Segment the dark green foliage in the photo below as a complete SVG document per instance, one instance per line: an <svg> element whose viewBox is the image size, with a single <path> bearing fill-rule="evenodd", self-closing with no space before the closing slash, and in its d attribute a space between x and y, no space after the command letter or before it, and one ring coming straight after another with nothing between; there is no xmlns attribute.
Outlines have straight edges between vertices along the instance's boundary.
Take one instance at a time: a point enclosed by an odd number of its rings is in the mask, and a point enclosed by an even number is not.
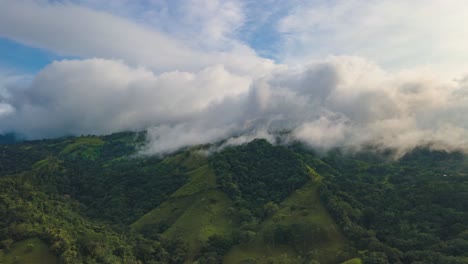
<svg viewBox="0 0 468 264"><path fill-rule="evenodd" d="M217 154L212 159L213 166L218 179L218 183L222 190L228 194L235 202L239 208L244 208L252 213L256 217L263 217L263 206L269 202L279 203L295 190L301 187L309 178L306 168L300 159L291 151L284 147L278 146L273 146L266 141L261 139L252 141L248 144L233 148L228 148ZM242 218L249 218L248 214Z"/></svg>
<svg viewBox="0 0 468 264"><path fill-rule="evenodd" d="M27 241L43 241L62 263L179 263L196 260L200 263L222 263L224 257L237 244L255 245L261 243L267 248L286 246L294 254L265 259L265 263L302 263L331 262L323 256L342 254L336 259L350 259L358 255L353 247L330 248L322 247L332 234L341 234L333 224L326 226L321 222L308 219L319 216L310 207L308 211L300 204L284 204L296 196L305 197L320 186L320 199L359 253L364 263L468 263L468 163L464 154L418 149L396 161L390 159L391 151L381 155L367 151L352 155L333 150L321 158L296 144L292 147L274 146L261 139L241 146L228 148L210 157L210 164L205 167L187 152L181 152L168 158L135 156L136 150L145 141L142 133L120 133L102 137L90 136L0 144L0 261L23 241L28 252L35 250ZM232 216L232 222L222 228L209 221L198 226L206 235L203 239L176 231L171 221L162 221L142 227L142 235L131 230L129 224L166 202L175 206L176 213L184 213L176 199L186 199L191 215L202 216L206 213L224 215ZM192 197L205 197L208 188L212 195L210 199L198 201L204 207L190 206ZM193 221L188 218L176 223L181 230ZM215 171L207 180L205 173L211 165ZM323 206L316 197L313 206ZM188 176L192 177L192 185L188 186Z"/></svg>
<svg viewBox="0 0 468 264"><path fill-rule="evenodd" d="M207 242L205 244L200 250L200 254L197 258L200 263L215 264L222 263L223 257L228 251L234 243L233 239L228 238L218 235L214 235L209 237Z"/></svg>
<svg viewBox="0 0 468 264"><path fill-rule="evenodd" d="M411 263L415 262L428 263L468 263L468 242L465 235L468 229L468 178L466 174L468 170L466 160L461 153L448 153L440 151L432 151L422 148L414 151L396 161L377 159L375 154L369 159L369 155L357 155L353 156L334 153L321 159L337 171L322 188L322 199L331 213L335 217L347 236L354 241L359 248L367 250L363 257L364 263Z"/></svg>
<svg viewBox="0 0 468 264"><path fill-rule="evenodd" d="M0 145L0 176L18 173L22 171L31 169L33 164L38 161L43 159L49 154L45 151L40 148L35 147L31 145L17 144L12 144L10 145Z"/></svg>
<svg viewBox="0 0 468 264"><path fill-rule="evenodd" d="M103 166L96 162L82 161L65 162L67 169L67 174L71 183L71 188L62 191L86 205L88 213L91 217L99 218L116 223L129 224L160 204L172 193L183 185L186 181L187 177L178 171L178 168L171 164L161 162L161 160L153 158L129 158L110 163L108 166Z"/></svg>
<svg viewBox="0 0 468 264"><path fill-rule="evenodd" d="M49 244L52 252L60 256L62 263L77 263L93 259L101 263L113 263L117 262L138 263L132 254L132 246L123 237L104 225L87 220L75 212L78 204L59 197L52 199L46 194L36 190L29 182L4 176L0 181L0 188L2 192L0 199L0 237L3 249L8 251L11 242L33 237L37 237ZM118 255L118 250L123 253Z"/></svg>
<svg viewBox="0 0 468 264"><path fill-rule="evenodd" d="M0 167L0 240L2 249L8 251L12 243L31 237L38 237L48 243L53 253L59 256L64 263L137 263L135 235L127 232L126 225L132 222L161 203L186 181L185 168L153 157L132 157L140 138L134 134L118 134L101 138L94 137L28 142L9 145L0 145L1 154ZM183 246L174 245L175 241L158 242L158 251L152 253L163 263L181 263L185 256ZM81 155L91 149L99 156Z"/></svg>

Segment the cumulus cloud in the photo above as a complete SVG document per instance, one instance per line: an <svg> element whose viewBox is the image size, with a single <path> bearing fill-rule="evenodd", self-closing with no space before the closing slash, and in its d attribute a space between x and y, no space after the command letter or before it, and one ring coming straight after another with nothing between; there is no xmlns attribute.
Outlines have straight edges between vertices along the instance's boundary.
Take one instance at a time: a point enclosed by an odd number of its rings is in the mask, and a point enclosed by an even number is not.
<svg viewBox="0 0 468 264"><path fill-rule="evenodd" d="M160 29L155 29L146 24L142 24L124 17L74 4L70 2L63 3L59 2L53 3L46 1L22 0L18 1L0 1L0 37L5 37L24 44L52 51L62 55L89 58L96 57L108 59L118 59L132 65L142 65L158 72L178 70L185 71L197 71L213 65L222 64L229 69L238 73L261 74L275 66L271 60L258 57L253 49L235 40L220 42L224 45L204 47L216 39L226 40L229 33L227 29L242 24L242 16L235 4L222 3L212 4L211 9L191 8L184 13L195 21L205 19L208 11L213 11L219 15L211 17L216 20L196 23L185 20L187 24L191 24L192 29L198 27L201 31L180 31L168 33ZM206 11L203 16L202 10Z"/></svg>
<svg viewBox="0 0 468 264"><path fill-rule="evenodd" d="M14 108L10 105L5 103L0 103L0 118L3 115L8 115L13 113L14 112Z"/></svg>
<svg viewBox="0 0 468 264"><path fill-rule="evenodd" d="M289 14L280 19L276 25L277 30L282 36L282 42L281 57L285 60L291 62L303 61L304 57L317 59L331 54L340 55L353 55L365 57L377 62L388 69L400 69L424 66L430 66L445 74L450 75L468 70L467 57L468 36L467 19L468 6L464 0L417 0L413 1L397 0L372 0L368 1L352 0L338 0L334 1L302 1L290 10Z"/></svg>
<svg viewBox="0 0 468 264"><path fill-rule="evenodd" d="M243 143L259 137L278 144L276 134L287 135L285 140L298 140L319 149L342 147L355 150L367 145L395 149L399 155L419 145L430 145L434 148L468 150L468 78L449 79L467 66L468 31L465 26L467 7L462 0L394 1L267 1L276 7L266 11L255 1L186 0L140 2L125 0L108 2L85 0L51 1L41 0L0 1L0 36L28 45L75 58L51 63L33 77L0 73L0 133L15 132L28 139L87 134L105 134L127 130L148 130L148 144L142 151L146 153L168 153L185 146L223 141L222 147ZM283 59L278 62L259 57L251 46L280 52L271 57ZM329 54L353 54L358 56L329 56Z"/></svg>
<svg viewBox="0 0 468 264"><path fill-rule="evenodd" d="M333 57L324 62L314 64L298 70L286 70L273 76L266 81L271 97L263 114L274 116L288 129L292 131L293 137L318 148L343 147L357 149L368 144L383 148L394 148L402 153L417 146L431 144L434 148L467 150L468 144L467 138L468 118L464 113L468 111L466 92L466 84L462 81L448 81L440 80L426 72L410 72L398 74L384 72L380 67L363 59L352 57Z"/></svg>
<svg viewBox="0 0 468 264"><path fill-rule="evenodd" d="M256 78L235 74L220 65L206 68L194 73L176 71L157 74L145 68L129 66L122 62L102 59L68 60L52 63L37 75L30 86L19 89L12 87L8 88L9 98L4 98L1 105L0 130L7 132L19 132L27 138L35 138L87 134L104 134L127 130L147 130L149 143L142 152L149 153L168 153L185 146L225 141L224 145L240 144L259 137L275 142L275 132L288 133L290 140L298 140L316 148L325 149L340 147L355 149L370 145L380 148L393 148L400 154L420 145L430 145L434 148L441 149L468 151L468 82L464 79L445 81L428 72L410 71L402 73L388 73L373 63L359 57L331 57L325 60L298 67L278 67L266 76Z"/></svg>
<svg viewBox="0 0 468 264"><path fill-rule="evenodd" d="M223 66L208 67L196 73L174 71L157 75L147 69L130 67L121 62L101 59L90 59L88 60L68 60L52 63L37 75L29 87L25 89L10 89L11 98L6 102L14 107L16 114L3 119L0 125L4 130L8 129L22 133L27 138L51 137L72 134L110 133L125 130L142 130L154 124L175 124L195 118L210 105L246 92L251 79L226 72Z"/></svg>

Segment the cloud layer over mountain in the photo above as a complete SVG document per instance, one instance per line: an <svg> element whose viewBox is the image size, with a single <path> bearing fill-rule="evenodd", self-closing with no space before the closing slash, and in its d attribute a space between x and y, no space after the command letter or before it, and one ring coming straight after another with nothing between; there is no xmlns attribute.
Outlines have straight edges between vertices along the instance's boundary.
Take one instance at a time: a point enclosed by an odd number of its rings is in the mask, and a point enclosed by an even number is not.
<svg viewBox="0 0 468 264"><path fill-rule="evenodd" d="M144 151L148 153L166 153L185 146L227 140L225 144L238 144L260 136L273 141L272 132L289 131L289 140L299 140L319 149L338 147L357 149L370 144L382 148L393 148L402 153L417 146L431 144L434 148L468 150L468 79L461 74L467 62L463 58L468 36L464 25L466 9L461 1L390 1L285 1L267 0L274 8L266 10L255 1L224 1L216 0L139 2L123 0L107 4L97 1L0 0L0 36L22 44L62 55L69 59L52 62L37 73L11 75L0 69L0 133L15 132L29 139L87 134L102 134L130 130L147 130L149 143ZM270 54L273 59L261 57L258 53Z"/></svg>
<svg viewBox="0 0 468 264"><path fill-rule="evenodd" d="M148 128L150 141L147 152L158 153L172 151L187 145L209 143L236 136L255 135L270 137L268 132L290 130L292 139L297 139L317 148L344 147L357 148L367 143L406 151L418 145L432 143L436 148L468 150L468 96L466 80L443 82L427 72L411 72L392 74L384 71L372 62L357 57L331 57L322 61L299 67L279 66L265 76L255 78L231 73L222 66L209 67L195 73L177 71L155 74L147 69L130 67L119 61L96 59L54 62L39 73L29 86L7 90L10 96L2 100L0 116L0 130L5 131L17 131L29 138L35 138L87 134L102 134L128 130L142 130Z"/></svg>

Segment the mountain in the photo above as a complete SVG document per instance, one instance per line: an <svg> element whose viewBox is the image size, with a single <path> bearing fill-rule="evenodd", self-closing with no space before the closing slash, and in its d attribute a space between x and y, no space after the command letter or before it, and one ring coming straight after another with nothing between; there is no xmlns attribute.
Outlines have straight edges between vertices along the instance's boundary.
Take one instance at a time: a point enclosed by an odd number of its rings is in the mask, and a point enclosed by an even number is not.
<svg viewBox="0 0 468 264"><path fill-rule="evenodd" d="M6 134L0 134L0 144L11 144L19 141L18 136L12 133L8 133Z"/></svg>
<svg viewBox="0 0 468 264"><path fill-rule="evenodd" d="M357 263L468 263L468 162L464 153L432 151L428 148L418 148L397 160L388 152L378 152L370 149L352 153L337 149L325 153L317 152L298 143L277 147L260 138L243 145L227 147L207 155L216 145L187 148L166 156L144 156L138 151L145 143L145 133L119 133L106 136L83 136L50 140L28 141L0 145L0 263Z"/></svg>

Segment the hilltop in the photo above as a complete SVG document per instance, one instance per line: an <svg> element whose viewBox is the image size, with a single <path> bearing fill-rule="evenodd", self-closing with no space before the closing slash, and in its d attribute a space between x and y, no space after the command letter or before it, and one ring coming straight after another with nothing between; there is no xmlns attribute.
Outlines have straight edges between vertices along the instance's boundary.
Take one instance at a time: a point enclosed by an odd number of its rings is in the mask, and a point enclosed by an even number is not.
<svg viewBox="0 0 468 264"><path fill-rule="evenodd" d="M260 138L242 145L227 147L207 156L206 146L187 148L166 156L141 155L138 150L145 144L145 133L120 133L106 136L86 136L47 140L19 142L0 145L0 260L4 263L282 263L468 263L468 164L465 154L456 152L450 153L420 148L395 161L383 154L367 150L357 153L345 153L339 149L319 154L300 144L275 146Z"/></svg>

